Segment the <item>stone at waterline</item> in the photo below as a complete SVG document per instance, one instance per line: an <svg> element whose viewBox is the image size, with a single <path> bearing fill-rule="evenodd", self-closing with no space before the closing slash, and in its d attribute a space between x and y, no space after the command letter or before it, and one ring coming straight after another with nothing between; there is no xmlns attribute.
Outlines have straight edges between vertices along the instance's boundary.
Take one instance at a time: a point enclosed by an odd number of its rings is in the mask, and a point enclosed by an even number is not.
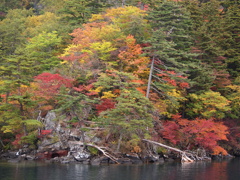
<svg viewBox="0 0 240 180"><path fill-rule="evenodd" d="M91 154L90 156L90 153L84 151L82 152L76 152L71 154L74 156L74 159L80 162L86 161L86 160L90 158Z"/></svg>
<svg viewBox="0 0 240 180"><path fill-rule="evenodd" d="M136 153L132 153L130 154L126 154L125 157L129 159L130 159L133 164L142 164L143 162L140 158Z"/></svg>
<svg viewBox="0 0 240 180"><path fill-rule="evenodd" d="M128 158L119 158L118 161L120 164L132 164L132 161Z"/></svg>
<svg viewBox="0 0 240 180"><path fill-rule="evenodd" d="M92 159L91 158L90 163L92 165L100 165L101 161L101 158L97 157L96 157Z"/></svg>

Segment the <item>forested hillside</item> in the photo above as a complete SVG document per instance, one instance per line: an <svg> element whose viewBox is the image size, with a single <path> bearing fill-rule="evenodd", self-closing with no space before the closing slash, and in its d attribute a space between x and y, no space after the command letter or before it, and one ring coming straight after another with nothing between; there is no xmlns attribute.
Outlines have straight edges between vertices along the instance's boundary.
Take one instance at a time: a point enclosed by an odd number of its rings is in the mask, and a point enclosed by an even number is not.
<svg viewBox="0 0 240 180"><path fill-rule="evenodd" d="M240 148L240 11L240 2L236 0L145 0L139 1L129 0L4 0L0 4L0 146L2 150L18 149L27 144L30 149L37 149L44 136L51 134L52 138L56 141L54 130L47 128L44 119L49 112L55 112L58 124L67 129L77 131L76 138L81 141L106 146L115 151L125 153L129 152L140 153L146 150L146 145L141 139L147 139L163 143L184 150L195 150L201 148L214 155L231 153L239 156Z"/></svg>

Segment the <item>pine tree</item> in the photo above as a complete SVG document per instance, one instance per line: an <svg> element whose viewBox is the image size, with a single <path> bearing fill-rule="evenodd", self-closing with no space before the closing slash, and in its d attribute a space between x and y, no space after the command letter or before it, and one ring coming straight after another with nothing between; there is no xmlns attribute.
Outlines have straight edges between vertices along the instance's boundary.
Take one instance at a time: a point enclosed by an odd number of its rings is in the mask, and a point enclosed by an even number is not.
<svg viewBox="0 0 240 180"><path fill-rule="evenodd" d="M155 81L153 89L157 91L164 97L167 91L171 90L173 87L168 85L170 84L167 81L159 76L164 76L160 74L168 75L172 80L176 80L178 81L183 77L191 76L196 70L201 68L200 64L196 58L199 54L192 52L192 46L194 45L194 41L192 35L191 22L190 15L186 9L176 2L165 1L155 5L148 15L148 18L153 30L151 38L148 42L150 45L146 49L146 51L152 59L153 82Z"/></svg>
<svg viewBox="0 0 240 180"><path fill-rule="evenodd" d="M240 67L240 63L239 61L240 57L240 53L239 48L240 50L240 44L239 31L240 27L239 23L240 19L240 6L239 2L235 1L227 1L223 3L224 11L225 27L225 31L229 33L230 34L227 38L228 42L228 44L222 44L223 48L227 51L226 52L225 56L227 57L226 61L228 65L228 69L233 78L239 77Z"/></svg>

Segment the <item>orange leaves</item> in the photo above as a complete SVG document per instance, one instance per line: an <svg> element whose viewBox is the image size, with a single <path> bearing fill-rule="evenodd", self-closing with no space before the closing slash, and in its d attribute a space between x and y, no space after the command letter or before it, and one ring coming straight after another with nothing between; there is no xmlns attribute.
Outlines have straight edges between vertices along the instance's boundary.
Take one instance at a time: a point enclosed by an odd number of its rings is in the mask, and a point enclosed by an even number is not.
<svg viewBox="0 0 240 180"><path fill-rule="evenodd" d="M179 87L182 89L191 87L189 85L189 83L185 82L180 82L179 85Z"/></svg>
<svg viewBox="0 0 240 180"><path fill-rule="evenodd" d="M89 46L89 43L91 43L97 40L99 40L99 33L101 30L106 24L105 22L98 23L94 22L91 23L83 24L83 28L78 28L73 31L70 35L74 37L73 42L75 44L80 45L83 47L81 48Z"/></svg>
<svg viewBox="0 0 240 180"><path fill-rule="evenodd" d="M125 42L126 43L127 49L123 51L120 52L118 56L119 60L119 64L121 65L123 70L126 72L131 72L135 75L139 77L144 77L146 78L149 72L149 68L147 66L149 62L149 58L142 56L142 49L140 45L138 44L136 44L136 42L135 38L131 35L128 35Z"/></svg>
<svg viewBox="0 0 240 180"><path fill-rule="evenodd" d="M222 148L218 146L217 142L220 140L228 140L226 136L228 133L228 128L221 122L216 122L212 120L201 119L197 118L194 120L188 120L183 118L182 119L180 115L173 115L172 117L174 121L168 121L164 123L164 129L162 132L162 134L164 138L169 140L170 142L174 144L178 144L184 148L189 146L193 148L202 147L207 149L214 153L220 152L225 153L226 151Z"/></svg>
<svg viewBox="0 0 240 180"><path fill-rule="evenodd" d="M223 155L227 155L228 154L226 150L219 146L217 146L213 148L213 153L211 154L215 155L222 154Z"/></svg>

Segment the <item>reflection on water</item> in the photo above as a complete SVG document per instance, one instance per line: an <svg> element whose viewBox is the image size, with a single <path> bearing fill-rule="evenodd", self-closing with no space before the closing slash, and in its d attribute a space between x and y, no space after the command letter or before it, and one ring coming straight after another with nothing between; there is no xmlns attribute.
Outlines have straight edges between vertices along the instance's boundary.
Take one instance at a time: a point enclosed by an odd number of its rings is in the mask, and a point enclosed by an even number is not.
<svg viewBox="0 0 240 180"><path fill-rule="evenodd" d="M240 180L240 158L236 158L228 161L200 162L179 164L181 163L167 163L156 165L157 164L141 165L126 165L94 166L78 164L52 164L36 162L8 163L4 162L0 162L0 180L76 180L74 179L81 180L166 180L213 180Z"/></svg>

